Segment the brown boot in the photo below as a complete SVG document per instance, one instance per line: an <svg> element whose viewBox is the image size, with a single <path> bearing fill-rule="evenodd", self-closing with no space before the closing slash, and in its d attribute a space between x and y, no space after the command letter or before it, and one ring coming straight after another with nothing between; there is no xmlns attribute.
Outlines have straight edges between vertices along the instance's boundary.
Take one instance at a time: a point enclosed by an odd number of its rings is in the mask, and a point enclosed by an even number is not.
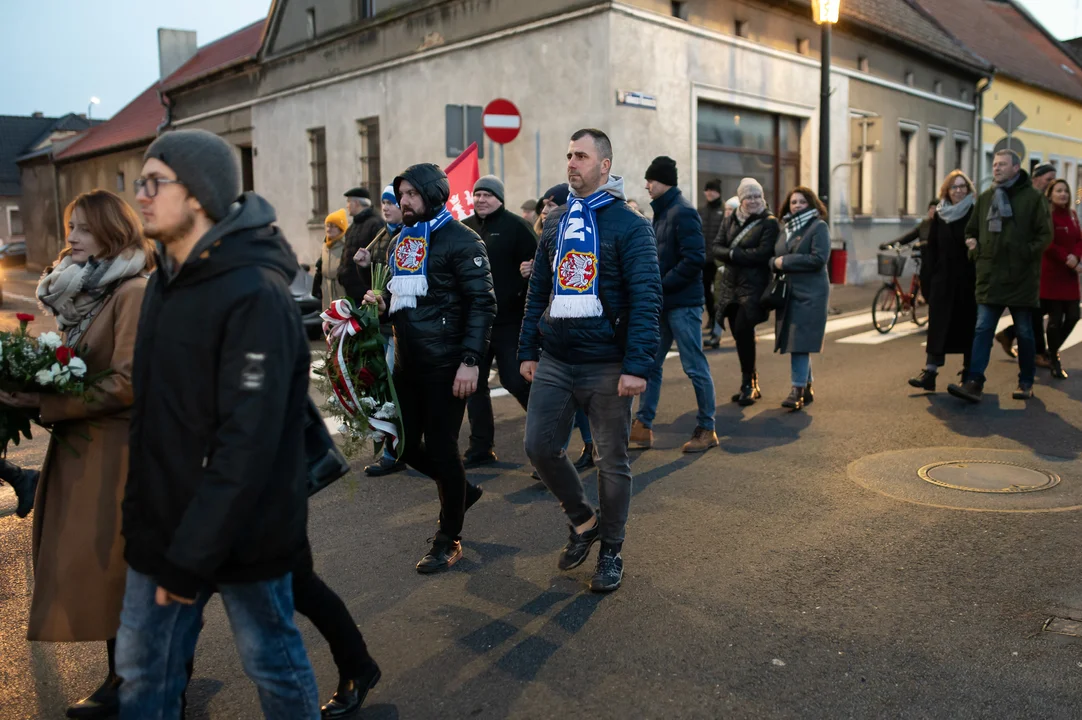
<svg viewBox="0 0 1082 720"><path fill-rule="evenodd" d="M697 427L694 432L692 438L682 446L682 453L702 453L709 449L719 445L718 437L714 431L701 427Z"/></svg>
<svg viewBox="0 0 1082 720"><path fill-rule="evenodd" d="M1005 330L995 334L994 338L1001 346L1006 354L1012 358L1017 358L1017 352L1014 347L1014 336Z"/></svg>
<svg viewBox="0 0 1082 720"><path fill-rule="evenodd" d="M651 447L654 439L652 429L648 428L640 421L636 419L633 423L630 434L629 443L630 448L635 449L647 449Z"/></svg>

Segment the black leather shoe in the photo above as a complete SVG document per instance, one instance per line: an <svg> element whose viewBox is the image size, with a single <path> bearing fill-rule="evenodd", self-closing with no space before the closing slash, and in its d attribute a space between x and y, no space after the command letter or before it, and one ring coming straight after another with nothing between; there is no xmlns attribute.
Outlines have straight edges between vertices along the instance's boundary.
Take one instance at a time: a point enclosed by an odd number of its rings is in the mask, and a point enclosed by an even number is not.
<svg viewBox="0 0 1082 720"><path fill-rule="evenodd" d="M8 463L2 478L11 485L16 494L17 502L16 515L20 518L25 518L33 509L37 485L40 477L40 471L23 469Z"/></svg>
<svg viewBox="0 0 1082 720"><path fill-rule="evenodd" d="M103 684L92 694L69 707L66 712L66 717L81 720L105 718L114 718L119 712L119 687L122 681L117 675L110 673Z"/></svg>
<svg viewBox="0 0 1082 720"><path fill-rule="evenodd" d="M757 373L743 375L742 382L739 392L730 397L732 401L743 407L751 406L759 399L761 399L761 391L758 384Z"/></svg>
<svg viewBox="0 0 1082 720"><path fill-rule="evenodd" d="M593 443L586 443L578 459L574 464L575 469L580 472L583 472L592 468L595 466L593 454Z"/></svg>
<svg viewBox="0 0 1082 720"><path fill-rule="evenodd" d="M591 581L591 591L596 592L612 592L619 588L622 582L623 566L622 556L619 549L603 545L599 553L594 576Z"/></svg>
<svg viewBox="0 0 1082 720"><path fill-rule="evenodd" d="M562 550L559 557L558 564L559 569L564 571L574 569L583 563L588 556L591 546L600 539L599 525L595 524L593 528L585 531L581 534L576 533L574 527L569 526L570 534L568 542Z"/></svg>
<svg viewBox="0 0 1082 720"><path fill-rule="evenodd" d="M795 411L803 410L804 404L804 388L799 386L792 386L790 394L781 404L782 407Z"/></svg>
<svg viewBox="0 0 1082 720"><path fill-rule="evenodd" d="M416 565L417 572L424 574L430 574L445 571L454 565L462 556L461 542L451 540L437 534L430 550Z"/></svg>
<svg viewBox="0 0 1082 720"><path fill-rule="evenodd" d="M802 398L803 400L803 404L806 406L814 402L814 393L811 380L805 386Z"/></svg>
<svg viewBox="0 0 1082 720"><path fill-rule="evenodd" d="M936 388L937 371L930 371L924 368L917 376L909 379L908 384L912 387L924 390L930 392L934 392Z"/></svg>
<svg viewBox="0 0 1082 720"><path fill-rule="evenodd" d="M970 378L960 385L952 384L948 385L948 393L954 396L972 403L980 403L983 392L983 381Z"/></svg>
<svg viewBox="0 0 1082 720"><path fill-rule="evenodd" d="M357 678L340 680L337 690L330 700L321 709L321 716L324 720L344 718L356 713L362 706L369 691L374 688L381 678L381 672L378 666L373 663L370 670Z"/></svg>
<svg viewBox="0 0 1082 720"><path fill-rule="evenodd" d="M465 469L471 469L495 463L499 460L495 452L490 450L486 452L467 452L463 459Z"/></svg>
<svg viewBox="0 0 1082 720"><path fill-rule="evenodd" d="M389 458L386 456L382 456L378 461L365 467L364 470L365 474L370 477L378 477L398 472L405 469L405 463Z"/></svg>

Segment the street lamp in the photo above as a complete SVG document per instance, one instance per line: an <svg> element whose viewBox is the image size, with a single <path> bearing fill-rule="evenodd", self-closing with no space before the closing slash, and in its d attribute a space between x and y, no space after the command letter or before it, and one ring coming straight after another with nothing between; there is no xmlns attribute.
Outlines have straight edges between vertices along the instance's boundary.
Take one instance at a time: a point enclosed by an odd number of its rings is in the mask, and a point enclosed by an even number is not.
<svg viewBox="0 0 1082 720"><path fill-rule="evenodd" d="M821 27L821 90L818 187L820 199L829 208L830 174L830 123L829 119L831 40L831 25L838 22L841 0L812 0L813 18Z"/></svg>
<svg viewBox="0 0 1082 720"><path fill-rule="evenodd" d="M89 99L87 118L90 120L92 119L92 106L100 104L100 99L94 96Z"/></svg>

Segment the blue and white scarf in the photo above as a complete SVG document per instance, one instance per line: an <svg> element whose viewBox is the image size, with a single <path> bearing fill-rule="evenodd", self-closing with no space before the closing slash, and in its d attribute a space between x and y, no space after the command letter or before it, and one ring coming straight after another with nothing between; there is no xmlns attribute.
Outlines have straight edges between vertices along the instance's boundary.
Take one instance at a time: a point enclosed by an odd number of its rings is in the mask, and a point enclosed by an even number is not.
<svg viewBox="0 0 1082 720"><path fill-rule="evenodd" d="M558 228L554 275L554 297L550 306L550 317L561 318L601 317L604 312L598 288L600 241L596 218L596 211L616 201L616 197L603 189L585 198L570 196L567 210L561 219Z"/></svg>
<svg viewBox="0 0 1082 720"><path fill-rule="evenodd" d="M391 256L391 278L386 286L391 295L390 314L405 308L416 308L417 298L426 296L428 291L427 266L429 251L430 236L453 218L446 208L442 209L432 220L404 227L399 235Z"/></svg>

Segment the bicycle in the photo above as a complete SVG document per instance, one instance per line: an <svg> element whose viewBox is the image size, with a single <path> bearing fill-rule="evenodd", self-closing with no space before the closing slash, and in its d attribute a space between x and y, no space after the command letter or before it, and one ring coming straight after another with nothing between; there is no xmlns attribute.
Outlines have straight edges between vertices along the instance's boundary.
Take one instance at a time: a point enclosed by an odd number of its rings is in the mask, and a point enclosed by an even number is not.
<svg viewBox="0 0 1082 720"><path fill-rule="evenodd" d="M889 278L875 295L872 306L873 324L878 332L885 334L894 328L902 311L910 313L912 321L920 328L928 323L928 305L921 291L920 278L920 254L903 255L899 247L892 244L886 248L894 253L882 252L877 254L878 270L880 275ZM899 281L909 256L915 261L916 267L911 280L909 292L906 292Z"/></svg>

